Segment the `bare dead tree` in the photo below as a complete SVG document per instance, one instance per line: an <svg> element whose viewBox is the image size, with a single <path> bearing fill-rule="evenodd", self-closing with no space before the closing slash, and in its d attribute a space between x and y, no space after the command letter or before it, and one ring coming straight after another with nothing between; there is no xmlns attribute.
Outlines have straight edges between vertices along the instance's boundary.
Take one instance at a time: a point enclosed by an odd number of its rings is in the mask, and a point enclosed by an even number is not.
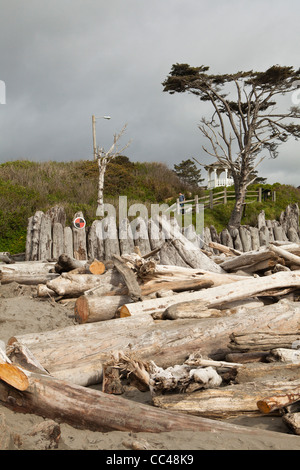
<svg viewBox="0 0 300 470"><path fill-rule="evenodd" d="M104 186L105 174L108 163L114 159L122 154L126 148L130 145L131 141L121 148L118 148L118 143L121 138L125 132L127 125L126 123L118 134L114 134L114 140L112 145L106 153L102 148L97 150L97 159L99 171L98 186L98 192L97 205L96 216L103 217L104 215Z"/></svg>

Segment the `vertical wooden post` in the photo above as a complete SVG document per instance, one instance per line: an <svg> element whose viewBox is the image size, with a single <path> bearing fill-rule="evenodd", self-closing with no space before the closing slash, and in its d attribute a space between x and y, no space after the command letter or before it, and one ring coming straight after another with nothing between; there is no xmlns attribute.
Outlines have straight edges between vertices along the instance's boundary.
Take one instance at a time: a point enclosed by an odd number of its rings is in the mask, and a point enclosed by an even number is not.
<svg viewBox="0 0 300 470"><path fill-rule="evenodd" d="M199 214L199 208L198 195L195 195L195 210L196 214Z"/></svg>
<svg viewBox="0 0 300 470"><path fill-rule="evenodd" d="M262 189L261 186L258 190L258 202L262 202Z"/></svg>
<svg viewBox="0 0 300 470"><path fill-rule="evenodd" d="M178 197L176 202L177 206L177 214L180 214L180 206L179 199Z"/></svg>
<svg viewBox="0 0 300 470"><path fill-rule="evenodd" d="M276 191L272 191L272 201L275 202L276 202Z"/></svg>
<svg viewBox="0 0 300 470"><path fill-rule="evenodd" d="M224 204L227 204L227 189L228 188L224 187Z"/></svg>
<svg viewBox="0 0 300 470"><path fill-rule="evenodd" d="M211 189L209 195L210 199L209 204L210 209L213 209L213 192Z"/></svg>

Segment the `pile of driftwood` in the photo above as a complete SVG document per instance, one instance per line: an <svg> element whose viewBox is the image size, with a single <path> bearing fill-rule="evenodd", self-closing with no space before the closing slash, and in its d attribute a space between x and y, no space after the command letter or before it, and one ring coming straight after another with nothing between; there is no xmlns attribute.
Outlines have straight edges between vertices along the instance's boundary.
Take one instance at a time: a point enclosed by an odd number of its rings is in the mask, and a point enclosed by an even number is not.
<svg viewBox="0 0 300 470"><path fill-rule="evenodd" d="M15 282L37 284L37 297L55 302L74 302L74 314L78 324L63 329L12 337L0 352L0 401L15 411L29 412L64 421L74 426L104 431L121 430L157 432L175 430L227 430L240 433L242 427L227 423L224 419L243 415L258 416L279 414L295 434L300 434L300 374L300 245L296 243L277 243L246 253L211 242L210 248L218 250L218 254L199 249L181 235L175 234L165 244L143 256L137 252L112 257L109 261L83 261L62 254L55 263L30 262L2 265L0 271L1 283ZM123 399L124 384L128 381L142 391L150 391L154 407ZM188 266L165 265L157 263L156 254L163 248L175 251ZM102 383L102 393L88 387L93 384ZM244 432L254 434L262 431L242 428Z"/></svg>

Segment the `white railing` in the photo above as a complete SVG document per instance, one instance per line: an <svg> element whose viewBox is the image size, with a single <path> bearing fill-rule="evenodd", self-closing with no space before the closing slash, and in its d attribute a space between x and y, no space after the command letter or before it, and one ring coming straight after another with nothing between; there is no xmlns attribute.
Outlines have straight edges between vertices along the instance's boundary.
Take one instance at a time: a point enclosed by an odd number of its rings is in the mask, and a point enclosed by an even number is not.
<svg viewBox="0 0 300 470"><path fill-rule="evenodd" d="M220 179L218 178L217 180L213 179L209 180L208 183L208 189L211 189L217 187L225 187L234 185L234 181L233 178L229 178L225 179L225 178Z"/></svg>

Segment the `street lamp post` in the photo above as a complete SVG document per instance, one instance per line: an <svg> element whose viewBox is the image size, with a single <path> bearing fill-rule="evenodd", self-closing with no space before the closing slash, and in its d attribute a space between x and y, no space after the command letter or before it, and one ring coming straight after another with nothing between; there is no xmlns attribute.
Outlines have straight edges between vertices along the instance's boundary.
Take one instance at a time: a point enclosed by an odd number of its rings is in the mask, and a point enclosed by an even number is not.
<svg viewBox="0 0 300 470"><path fill-rule="evenodd" d="M101 118L109 120L112 117L108 116L95 117L95 115L92 115L92 122L93 140L93 144L94 160L98 159L97 158L97 154L96 137L96 119L100 119Z"/></svg>

